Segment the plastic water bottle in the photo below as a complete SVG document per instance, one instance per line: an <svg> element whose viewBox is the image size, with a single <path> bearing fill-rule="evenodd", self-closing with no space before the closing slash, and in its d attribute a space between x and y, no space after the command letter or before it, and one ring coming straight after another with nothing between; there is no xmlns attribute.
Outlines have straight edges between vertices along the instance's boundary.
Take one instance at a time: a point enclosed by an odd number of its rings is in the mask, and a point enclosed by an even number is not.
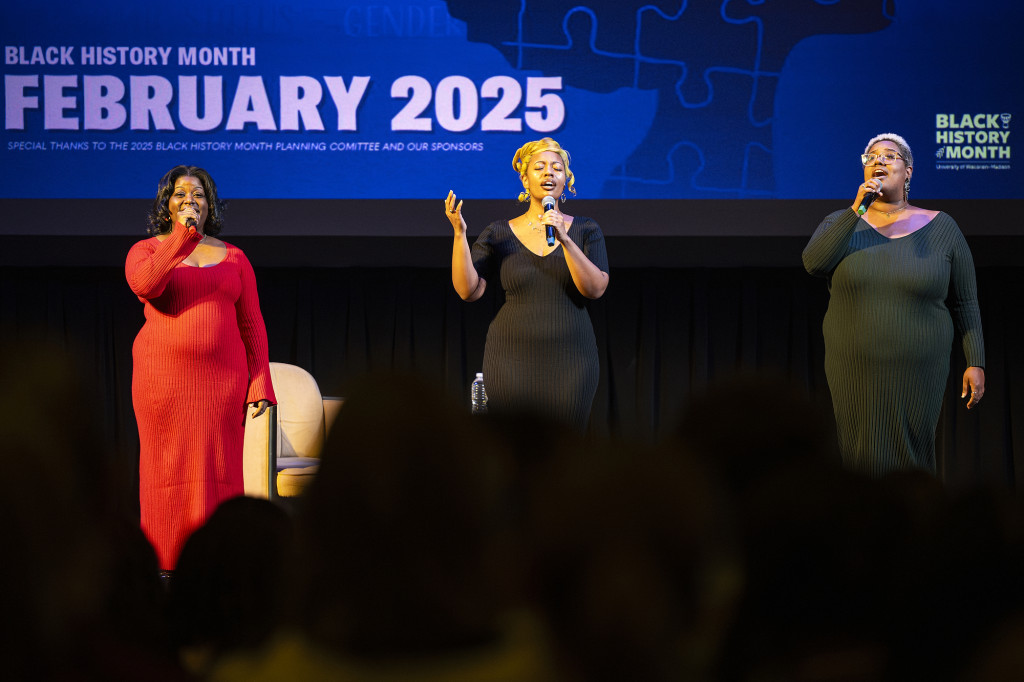
<svg viewBox="0 0 1024 682"><path fill-rule="evenodd" d="M478 372L471 386L471 414L483 414L487 413L487 395L484 383L483 374Z"/></svg>

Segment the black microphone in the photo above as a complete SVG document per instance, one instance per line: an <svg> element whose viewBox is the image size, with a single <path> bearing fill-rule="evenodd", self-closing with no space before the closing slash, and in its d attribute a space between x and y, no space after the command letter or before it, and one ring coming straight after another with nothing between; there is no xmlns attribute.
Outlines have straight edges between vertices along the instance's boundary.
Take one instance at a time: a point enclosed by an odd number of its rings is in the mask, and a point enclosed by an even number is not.
<svg viewBox="0 0 1024 682"><path fill-rule="evenodd" d="M552 225L549 224L545 226L546 228L546 237L548 246L554 246L555 242L554 229ZM543 207L545 212L552 211L555 207L555 201L553 197L549 196L545 196L542 202Z"/></svg>
<svg viewBox="0 0 1024 682"><path fill-rule="evenodd" d="M187 227L196 228L197 226L197 222L195 218L194 217L190 217L186 219L185 226Z"/></svg>
<svg viewBox="0 0 1024 682"><path fill-rule="evenodd" d="M877 196L877 192L870 191L865 193L861 203L857 210L858 215L864 214L870 205L872 203L876 200Z"/></svg>

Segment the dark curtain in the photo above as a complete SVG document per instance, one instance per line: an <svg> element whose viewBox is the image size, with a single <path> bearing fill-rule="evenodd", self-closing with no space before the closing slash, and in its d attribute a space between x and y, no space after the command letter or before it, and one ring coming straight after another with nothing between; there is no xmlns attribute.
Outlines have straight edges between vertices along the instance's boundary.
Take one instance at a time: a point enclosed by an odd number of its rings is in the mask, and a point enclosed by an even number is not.
<svg viewBox="0 0 1024 682"><path fill-rule="evenodd" d="M827 304L826 284L796 268L612 268L611 284L604 298L590 305L601 356L601 380L593 408L591 430L595 436L650 443L669 433L681 411L706 387L738 370L778 369L825 405L830 399L824 376L821 323ZM492 292L476 303L465 304L453 293L447 268L257 268L262 310L267 324L271 360L298 364L313 373L325 395L343 395L353 378L378 368L412 370L443 384L454 396L467 401L471 376L480 369L486 328L500 302ZM128 514L137 514L137 436L131 401L131 346L143 320L141 303L129 292L120 267L6 267L0 270L0 322L6 341L29 343L41 337L75 354L93 391L92 403L81 407L96 415L125 495L118 505ZM992 484L1015 491L1018 477L1017 457L1024 456L1024 394L1024 325L1021 320L1024 267L981 267L978 276L987 354L987 393L981 408L967 413L959 397L964 355L958 347L952 348L950 378L937 441L940 476L950 485ZM744 428L740 414L735 427Z"/></svg>

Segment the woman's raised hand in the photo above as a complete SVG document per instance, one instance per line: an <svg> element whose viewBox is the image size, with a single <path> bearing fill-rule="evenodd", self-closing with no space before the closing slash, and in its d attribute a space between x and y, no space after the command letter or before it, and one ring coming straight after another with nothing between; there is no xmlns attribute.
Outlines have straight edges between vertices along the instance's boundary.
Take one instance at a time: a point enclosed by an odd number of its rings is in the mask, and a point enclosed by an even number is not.
<svg viewBox="0 0 1024 682"><path fill-rule="evenodd" d="M461 213L463 201L457 199L453 191L449 191L448 195L445 200L445 212L455 231L456 236L463 235L466 231L467 227Z"/></svg>

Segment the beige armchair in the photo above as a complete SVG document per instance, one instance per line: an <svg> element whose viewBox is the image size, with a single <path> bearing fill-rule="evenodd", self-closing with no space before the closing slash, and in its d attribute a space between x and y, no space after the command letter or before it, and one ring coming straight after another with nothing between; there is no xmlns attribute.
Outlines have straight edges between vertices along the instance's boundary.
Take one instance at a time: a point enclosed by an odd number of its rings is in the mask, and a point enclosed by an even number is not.
<svg viewBox="0 0 1024 682"><path fill-rule="evenodd" d="M319 457L328 431L342 405L343 398L323 397L315 380L306 370L294 365L272 362L269 367L278 404L269 408L259 418L246 420L243 457L244 491L247 496L269 498L298 496L316 475L320 461Z"/></svg>

